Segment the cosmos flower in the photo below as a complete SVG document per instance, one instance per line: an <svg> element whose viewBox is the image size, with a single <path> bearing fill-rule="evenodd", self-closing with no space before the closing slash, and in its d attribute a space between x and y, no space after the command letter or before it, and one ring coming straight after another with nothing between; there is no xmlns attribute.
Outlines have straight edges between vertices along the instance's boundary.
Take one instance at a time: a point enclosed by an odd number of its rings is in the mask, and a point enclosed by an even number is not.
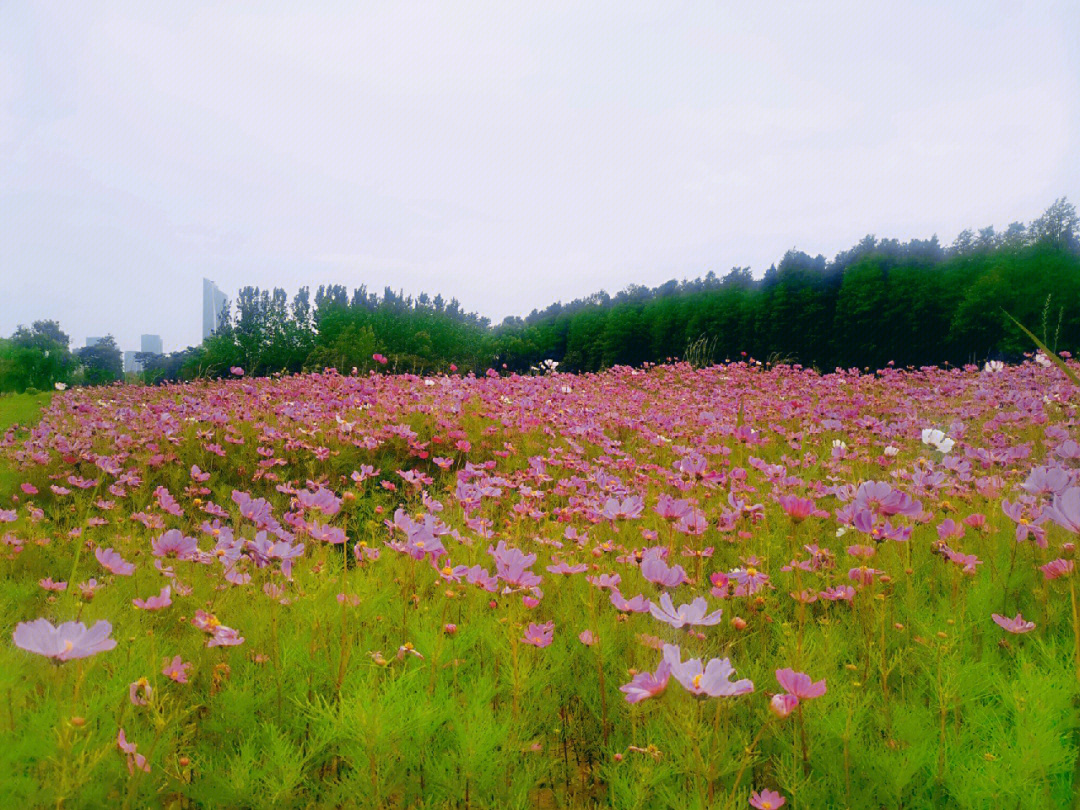
<svg viewBox="0 0 1080 810"><path fill-rule="evenodd" d="M116 552L111 548L102 549L98 547L95 551L95 556L99 563L109 572L119 576L129 576L133 574L135 569L134 564L128 563Z"/></svg>
<svg viewBox="0 0 1080 810"><path fill-rule="evenodd" d="M109 637L113 626L107 621L98 621L88 630L82 622L69 621L54 627L47 619L41 618L31 622L17 624L13 636L15 645L24 650L45 656L61 662L86 657L113 649L117 642Z"/></svg>
<svg viewBox="0 0 1080 810"><path fill-rule="evenodd" d="M691 603L680 605L677 610L673 604L670 594L665 592L660 596L660 605L652 604L649 611L653 617L668 624L677 629L687 626L711 626L720 622L723 610L719 609L711 613L707 613L708 608L706 600L702 597L695 598Z"/></svg>
<svg viewBox="0 0 1080 810"><path fill-rule="evenodd" d="M124 730L120 727L117 738L117 745L120 751L126 754L127 763L129 774L134 774L134 770L137 768L146 772L150 772L150 767L145 756L137 752L137 746L133 743L128 743Z"/></svg>
<svg viewBox="0 0 1080 810"><path fill-rule="evenodd" d="M146 599L133 599L133 604L138 608L149 611L154 611L162 609L171 605L171 586L165 585L157 596L153 596Z"/></svg>
<svg viewBox="0 0 1080 810"><path fill-rule="evenodd" d="M171 661L166 659L165 665L162 674L177 683L184 684L188 684L188 671L193 665L189 662L183 662L180 655L176 655Z"/></svg>
<svg viewBox="0 0 1080 810"><path fill-rule="evenodd" d="M620 686L620 690L625 694L627 702L633 704L661 694L668 686L671 668L669 661L663 660L654 673L644 672L636 673L630 683Z"/></svg>
<svg viewBox="0 0 1080 810"><path fill-rule="evenodd" d="M748 679L731 681L734 669L728 659L712 659L704 664L701 659L690 659L684 662L680 661L681 649L674 645L664 645L664 660L669 663L672 676L690 692L695 695L712 697L735 696L749 693L754 690L754 684Z"/></svg>
<svg viewBox="0 0 1080 810"><path fill-rule="evenodd" d="M822 680L812 683L810 677L804 673L796 672L788 667L784 669L777 670L775 674L778 682L787 692L800 700L814 699L826 693L826 680Z"/></svg>
<svg viewBox="0 0 1080 810"><path fill-rule="evenodd" d="M781 807L786 803L786 799L777 792L768 789L764 789L760 793L753 792L749 800L750 805L758 810L776 810Z"/></svg>
<svg viewBox="0 0 1080 810"><path fill-rule="evenodd" d="M1008 632L1014 634L1023 634L1029 632L1035 628L1035 622L1025 621L1020 613L1011 619L995 613L990 615L995 623Z"/></svg>
<svg viewBox="0 0 1080 810"><path fill-rule="evenodd" d="M953 439L947 437L945 433L939 429L924 428L921 435L923 444L930 446L945 454L949 453L955 443Z"/></svg>
<svg viewBox="0 0 1080 810"><path fill-rule="evenodd" d="M534 623L530 623L524 634L522 642L540 648L544 648L550 645L553 640L553 633L554 623L550 621L542 625Z"/></svg>

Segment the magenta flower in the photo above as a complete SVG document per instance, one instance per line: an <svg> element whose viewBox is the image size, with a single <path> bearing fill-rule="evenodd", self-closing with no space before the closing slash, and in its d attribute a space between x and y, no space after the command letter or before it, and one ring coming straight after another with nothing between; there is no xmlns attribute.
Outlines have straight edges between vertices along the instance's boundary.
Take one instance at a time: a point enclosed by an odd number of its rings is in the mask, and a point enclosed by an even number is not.
<svg viewBox="0 0 1080 810"><path fill-rule="evenodd" d="M637 703L660 694L665 690L669 681L671 668L669 662L665 660L658 667L655 673L640 672L635 675L630 683L620 686L620 691L624 692L628 703Z"/></svg>
<svg viewBox="0 0 1080 810"><path fill-rule="evenodd" d="M181 656L177 655L170 662L167 658L162 674L177 683L184 684L188 683L188 671L192 666L191 662L182 662Z"/></svg>
<svg viewBox="0 0 1080 810"><path fill-rule="evenodd" d="M786 799L778 793L768 789L764 789L759 793L754 791L749 800L750 805L758 810L776 810L781 807L786 803Z"/></svg>
<svg viewBox="0 0 1080 810"><path fill-rule="evenodd" d="M1021 634L1029 632L1035 628L1035 623L1023 619L1020 613L1011 619L995 613L991 615L993 621L1005 630L1013 634Z"/></svg>
<svg viewBox="0 0 1080 810"><path fill-rule="evenodd" d="M778 717L782 719L788 716L799 704L799 700L795 695L784 693L779 693L774 695L770 702L770 710Z"/></svg>
<svg viewBox="0 0 1080 810"><path fill-rule="evenodd" d="M129 774L133 774L136 767L146 772L150 772L150 767L145 756L137 752L137 746L133 743L129 743L126 739L124 730L120 728L117 738L117 745L120 750L126 754L127 764L129 770Z"/></svg>
<svg viewBox="0 0 1080 810"><path fill-rule="evenodd" d="M195 538L186 536L179 530L173 529L166 532L152 543L152 554L157 557L174 557L181 560L191 560L198 554L197 542Z"/></svg>
<svg viewBox="0 0 1080 810"><path fill-rule="evenodd" d="M1051 580L1071 574L1074 570L1074 561L1058 558L1040 567L1046 580Z"/></svg>
<svg viewBox="0 0 1080 810"><path fill-rule="evenodd" d="M597 642L597 638L590 629L586 629L579 634L578 639L586 646L592 646Z"/></svg>
<svg viewBox="0 0 1080 810"><path fill-rule="evenodd" d="M159 595L150 597L146 599L133 599L133 603L136 607L144 610L153 611L162 609L171 605L171 587L167 585L161 589Z"/></svg>
<svg viewBox="0 0 1080 810"><path fill-rule="evenodd" d="M631 612L642 613L651 610L652 603L641 594L629 599L625 598L616 587L612 587L609 599L613 606L618 610L622 612Z"/></svg>
<svg viewBox="0 0 1080 810"><path fill-rule="evenodd" d="M690 625L695 626L711 626L721 622L722 608L707 614L707 601L702 597L697 597L689 604L680 605L678 609L674 607L671 597L667 592L660 596L660 605L650 604L650 612L653 617L668 624L677 629Z"/></svg>
<svg viewBox="0 0 1080 810"><path fill-rule="evenodd" d="M207 642L206 646L209 648L221 646L235 646L243 643L245 639L239 636L237 630L223 625L220 625L213 629L213 635Z"/></svg>
<svg viewBox="0 0 1080 810"><path fill-rule="evenodd" d="M553 632L554 624L552 620L542 625L534 623L530 623L524 634L523 642L527 644L541 648L549 647L553 640Z"/></svg>
<svg viewBox="0 0 1080 810"><path fill-rule="evenodd" d="M828 517L828 512L818 509L813 500L792 495L783 495L776 498L777 502L794 523L799 523L810 517Z"/></svg>
<svg viewBox="0 0 1080 810"><path fill-rule="evenodd" d="M699 659L690 659L682 663L680 647L673 645L664 645L664 659L670 666L672 675L690 692L697 696L708 696L713 697L742 695L754 691L754 685L748 678L733 682L730 680L735 671L728 659L711 659L706 665Z"/></svg>
<svg viewBox="0 0 1080 810"><path fill-rule="evenodd" d="M113 649L117 642L109 637L113 626L107 621L98 621L88 630L82 622L66 622L55 628L47 619L41 618L32 622L17 624L13 636L15 645L24 650L45 656L61 662L75 659L88 657L97 653Z"/></svg>
<svg viewBox="0 0 1080 810"><path fill-rule="evenodd" d="M643 559L640 568L642 575L646 580L663 587L675 587L687 581L687 574L681 565L669 567L660 556L659 552L654 551L646 554Z"/></svg>
<svg viewBox="0 0 1080 810"><path fill-rule="evenodd" d="M95 551L95 556L99 563L107 570L115 575L124 576L129 576L133 574L135 569L134 564L128 563L116 552L111 548L104 549L98 548Z"/></svg>
<svg viewBox="0 0 1080 810"><path fill-rule="evenodd" d="M826 693L826 683L824 679L812 683L809 676L800 672L796 672L789 668L777 670L775 674L778 682L788 693L800 700L814 699Z"/></svg>

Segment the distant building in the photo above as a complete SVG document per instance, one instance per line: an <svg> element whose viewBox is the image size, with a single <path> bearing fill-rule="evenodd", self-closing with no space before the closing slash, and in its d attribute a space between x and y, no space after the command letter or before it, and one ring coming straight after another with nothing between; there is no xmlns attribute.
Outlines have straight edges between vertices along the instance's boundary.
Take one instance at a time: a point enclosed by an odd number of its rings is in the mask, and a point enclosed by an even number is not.
<svg viewBox="0 0 1080 810"><path fill-rule="evenodd" d="M227 300L226 296L221 291L212 281L203 278L203 339L207 338L219 328L221 314Z"/></svg>
<svg viewBox="0 0 1080 810"><path fill-rule="evenodd" d="M141 335L141 352L159 355L163 354L163 343L160 335L146 334Z"/></svg>
<svg viewBox="0 0 1080 810"><path fill-rule="evenodd" d="M104 339L101 337L87 337L85 342L86 347L91 347L95 346L100 343Z"/></svg>
<svg viewBox="0 0 1080 810"><path fill-rule="evenodd" d="M123 352L123 366L125 373L138 373L143 371L143 364L136 359L139 352L132 350Z"/></svg>

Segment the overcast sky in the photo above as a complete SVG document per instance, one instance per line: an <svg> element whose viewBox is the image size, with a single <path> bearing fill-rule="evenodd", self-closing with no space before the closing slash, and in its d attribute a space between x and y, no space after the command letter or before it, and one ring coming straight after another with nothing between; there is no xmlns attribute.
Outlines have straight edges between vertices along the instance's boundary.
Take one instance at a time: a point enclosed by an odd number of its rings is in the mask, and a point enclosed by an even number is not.
<svg viewBox="0 0 1080 810"><path fill-rule="evenodd" d="M859 2L565 3L155 3L0 3L0 335L40 317L57 318L79 346L87 335L113 333L123 348L136 348L140 332L160 333L168 350L198 342L201 334L201 277L211 277L231 298L241 285L296 287L330 282L439 293L496 320L559 300L749 265L757 277L791 247L830 257L865 235L952 239L963 228L1032 220L1062 194L1080 204L1080 3L1063 2Z"/></svg>

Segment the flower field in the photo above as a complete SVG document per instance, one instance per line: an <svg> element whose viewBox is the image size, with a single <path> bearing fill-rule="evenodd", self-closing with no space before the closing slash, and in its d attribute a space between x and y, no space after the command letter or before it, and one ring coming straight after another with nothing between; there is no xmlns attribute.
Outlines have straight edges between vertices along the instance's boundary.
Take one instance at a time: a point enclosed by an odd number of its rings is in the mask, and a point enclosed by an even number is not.
<svg viewBox="0 0 1080 810"><path fill-rule="evenodd" d="M580 375L500 376L302 375L173 385L74 389L56 395L33 428L10 427L0 443L0 630L0 791L6 807L280 807L959 808L1069 807L1077 779L1080 643L1073 562L1080 523L1080 464L1075 391L1058 369L1039 366L828 373L744 363L700 369L681 364Z"/></svg>

